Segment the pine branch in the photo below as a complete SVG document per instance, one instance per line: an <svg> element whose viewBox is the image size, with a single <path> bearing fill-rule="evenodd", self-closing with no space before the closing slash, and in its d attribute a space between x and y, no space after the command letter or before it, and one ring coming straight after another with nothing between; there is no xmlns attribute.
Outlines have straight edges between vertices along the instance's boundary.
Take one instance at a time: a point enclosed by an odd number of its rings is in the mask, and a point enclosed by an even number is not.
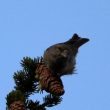
<svg viewBox="0 0 110 110"><path fill-rule="evenodd" d="M45 107L41 106L39 101L32 102L34 101L30 100L29 100L25 103L27 103L27 109L30 110L46 110Z"/></svg>
<svg viewBox="0 0 110 110"><path fill-rule="evenodd" d="M62 97L53 95L51 94L48 95L43 98L43 102L44 101L42 105L44 107L52 107L57 105L61 103L62 99Z"/></svg>
<svg viewBox="0 0 110 110"><path fill-rule="evenodd" d="M21 59L21 63L20 63L24 70L30 72L32 74L28 74L32 76L30 77L34 77L35 75L35 71L38 64L39 64L42 59L42 56L40 59L40 57L32 59L29 57L24 57L22 61Z"/></svg>
<svg viewBox="0 0 110 110"><path fill-rule="evenodd" d="M60 96L64 94L63 84L60 78L59 78L49 70L49 67L48 69L43 61L43 57L35 59L37 58L32 59L28 57L24 57L22 61L21 62L22 70L18 71L14 73L13 77L15 81L16 86L14 88L16 89L14 90L8 94L6 98L7 102L7 110L46 110L46 107L50 107L54 106L58 104L62 101L62 98ZM50 93L50 95L45 96L43 99L43 104L39 104L41 103L39 101L33 102L33 101L28 99L29 95L30 95L37 92L37 94L40 90L39 88L40 86L42 87L41 90L45 90L46 91ZM55 95L52 95L53 94ZM56 95L58 96L55 96Z"/></svg>
<svg viewBox="0 0 110 110"><path fill-rule="evenodd" d="M22 91L23 94L25 94L25 96L28 96L34 92L38 91L37 90L38 83L37 80L33 80L32 76L31 78L29 74L29 73L26 72L22 70L20 71L19 71L16 73L15 73L13 77L14 77L15 82L16 86L14 87L17 91L18 90Z"/></svg>
<svg viewBox="0 0 110 110"><path fill-rule="evenodd" d="M21 92L23 93L27 96L28 96L33 93L38 92L38 81L35 77L36 73L35 75L35 70L36 70L38 63L39 65L40 59L41 58L34 59L36 58L32 59L28 57L24 57L22 61L21 60L21 65L23 68L23 70L19 71L16 72L13 77L15 81L16 86L14 88L17 90L23 91Z"/></svg>

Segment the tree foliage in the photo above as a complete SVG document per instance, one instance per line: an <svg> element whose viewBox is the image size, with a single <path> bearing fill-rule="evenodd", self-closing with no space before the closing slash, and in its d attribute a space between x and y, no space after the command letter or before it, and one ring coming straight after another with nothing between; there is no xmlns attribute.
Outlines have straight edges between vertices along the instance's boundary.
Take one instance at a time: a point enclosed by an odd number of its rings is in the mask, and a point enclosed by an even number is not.
<svg viewBox="0 0 110 110"><path fill-rule="evenodd" d="M41 64L43 58L42 57L40 58L35 58L33 59L29 57L24 57L21 61L22 70L20 70L14 73L13 77L15 82L15 85L13 90L7 95L6 100L7 101L6 105L7 105L6 109L9 110L17 110L16 108L20 108L18 110L22 110L24 106L25 108L25 110L46 110L47 107L52 107L58 105L62 101L62 97L51 93L51 92L44 97L43 96L43 101L41 104L39 100L34 101L30 99L29 100L29 96L34 94L35 93L39 94L41 90L39 88L40 84L39 86L39 80L40 79L36 78L36 69L37 69L39 64ZM20 106L24 105L23 106L23 107Z"/></svg>

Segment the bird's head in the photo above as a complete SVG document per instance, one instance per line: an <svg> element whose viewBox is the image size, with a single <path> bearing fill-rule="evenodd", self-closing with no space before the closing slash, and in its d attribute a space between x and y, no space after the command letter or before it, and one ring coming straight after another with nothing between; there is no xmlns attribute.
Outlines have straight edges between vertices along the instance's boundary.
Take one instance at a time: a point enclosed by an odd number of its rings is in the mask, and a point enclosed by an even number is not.
<svg viewBox="0 0 110 110"><path fill-rule="evenodd" d="M84 38L80 37L76 34L75 34L72 36L73 37L64 43L75 47L78 48L89 41L89 39L88 38Z"/></svg>

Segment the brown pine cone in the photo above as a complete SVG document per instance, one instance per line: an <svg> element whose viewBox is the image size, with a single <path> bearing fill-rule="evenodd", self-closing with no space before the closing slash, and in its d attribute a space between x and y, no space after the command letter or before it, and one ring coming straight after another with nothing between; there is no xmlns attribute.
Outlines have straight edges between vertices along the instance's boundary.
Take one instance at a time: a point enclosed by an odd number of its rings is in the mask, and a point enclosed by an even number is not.
<svg viewBox="0 0 110 110"><path fill-rule="evenodd" d="M17 101L13 102L10 106L9 110L26 110L25 107L24 103L21 101Z"/></svg>
<svg viewBox="0 0 110 110"><path fill-rule="evenodd" d="M50 68L47 68L43 62L38 64L40 65L38 66L37 67L36 72L36 76L39 81L40 87L41 85L41 90L45 90L45 91L50 93L56 95L60 96L64 94L64 90L62 82L60 78L60 76L59 78L56 74L52 73L53 72L48 69Z"/></svg>

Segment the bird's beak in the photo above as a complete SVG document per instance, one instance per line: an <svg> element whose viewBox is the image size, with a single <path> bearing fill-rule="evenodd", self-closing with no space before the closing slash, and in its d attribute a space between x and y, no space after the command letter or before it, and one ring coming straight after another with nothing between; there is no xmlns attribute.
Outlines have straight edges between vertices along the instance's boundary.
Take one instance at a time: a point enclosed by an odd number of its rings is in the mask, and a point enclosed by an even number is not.
<svg viewBox="0 0 110 110"><path fill-rule="evenodd" d="M78 48L89 41L89 39L87 38L80 38L74 45Z"/></svg>

